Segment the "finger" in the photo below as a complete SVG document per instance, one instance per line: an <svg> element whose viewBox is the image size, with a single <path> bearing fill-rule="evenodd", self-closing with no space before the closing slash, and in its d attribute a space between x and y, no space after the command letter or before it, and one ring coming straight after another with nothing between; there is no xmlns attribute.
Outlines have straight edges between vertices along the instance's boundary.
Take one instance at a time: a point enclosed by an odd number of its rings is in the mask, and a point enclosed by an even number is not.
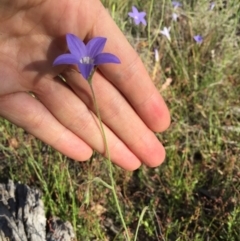
<svg viewBox="0 0 240 241"><path fill-rule="evenodd" d="M51 80L42 78L34 88L34 92L39 99L58 120L61 124L65 126L83 140L90 146L94 149L103 154L105 154L105 148L102 135L100 130L98 121L94 114L87 108L85 103L76 95L75 95L71 89L66 86L66 84L58 80ZM129 170L133 170L139 167L141 164L140 160L129 149L106 125L104 128L108 142L108 146L110 151L110 155L113 162L125 169ZM82 83L86 83L86 81L82 79ZM90 98L85 102L91 101L91 97Z"/></svg>
<svg viewBox="0 0 240 241"><path fill-rule="evenodd" d="M57 121L51 114L39 101L32 97L28 94L24 92L17 93L1 97L0 102L0 115L35 136L51 146L69 157L80 161L87 160L92 154L92 150L87 144Z"/></svg>
<svg viewBox="0 0 240 241"><path fill-rule="evenodd" d="M109 82L107 82L101 74L95 73L93 77L93 88L96 90L95 93L99 108L103 122L115 133L142 162L149 166L154 167L162 163L165 157L165 152L163 147L154 134L144 123L117 89ZM77 94L87 105L93 112L95 109L92 99L92 94L89 87L89 83L85 80L82 77L79 73L73 70L66 71L64 73L68 83Z"/></svg>
<svg viewBox="0 0 240 241"><path fill-rule="evenodd" d="M104 52L109 52L115 54L121 61L120 65L109 64L98 66L106 78L110 80L125 96L149 128L155 131L163 131L170 125L170 117L168 109L163 99L155 87L137 53L133 49L127 41L126 38L116 25L109 15L106 10L102 6L102 10L98 13L99 15L88 38L91 38L97 36L102 36L108 38ZM97 20L101 18L101 22Z"/></svg>

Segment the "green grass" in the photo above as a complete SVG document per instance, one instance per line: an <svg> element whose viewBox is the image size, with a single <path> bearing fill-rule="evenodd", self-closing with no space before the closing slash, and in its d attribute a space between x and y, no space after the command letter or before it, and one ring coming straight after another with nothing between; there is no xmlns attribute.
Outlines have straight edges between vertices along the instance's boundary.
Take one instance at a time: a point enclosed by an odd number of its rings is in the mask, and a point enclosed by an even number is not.
<svg viewBox="0 0 240 241"><path fill-rule="evenodd" d="M163 165L157 168L151 169L144 167L132 173L115 168L114 173L116 179L118 196L133 241L140 215L147 205L148 209L142 219L136 240L188 241L239 241L240 207L240 91L240 35L240 3L236 0L229 0L226 7L219 1L215 1L217 5L213 11L207 11L210 2L204 0L194 1L183 0L184 5L178 22L171 21L171 2L167 0L135 1L104 0L103 2L119 26L142 58L154 82L165 99L171 111L172 121L171 127L165 132L157 135L166 147L167 157ZM89 162L78 163L68 159L5 120L0 119L0 176L36 186L42 190L47 216L56 215L72 223L77 234L78 240L124 240L122 226L110 191L100 183L91 181L96 177L108 180L102 157L95 153ZM133 5L146 11L149 25L145 27L132 25L127 15ZM165 26L171 26L171 43L158 33ZM193 41L193 35L202 34L205 40L200 46ZM154 58L154 47L159 51L160 61L156 62Z"/></svg>

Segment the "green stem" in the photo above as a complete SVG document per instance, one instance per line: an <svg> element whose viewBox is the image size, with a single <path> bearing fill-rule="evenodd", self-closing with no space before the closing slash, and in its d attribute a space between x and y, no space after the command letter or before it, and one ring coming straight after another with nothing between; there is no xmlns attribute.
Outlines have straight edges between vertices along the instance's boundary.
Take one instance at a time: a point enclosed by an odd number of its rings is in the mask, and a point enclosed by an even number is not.
<svg viewBox="0 0 240 241"><path fill-rule="evenodd" d="M135 241L137 241L138 233L141 223L146 212L148 208L147 205L142 211L140 216L138 222L135 235L134 240Z"/></svg>
<svg viewBox="0 0 240 241"><path fill-rule="evenodd" d="M130 241L130 239L127 227L124 219L123 216L118 199L115 187L115 181L113 175L113 169L112 164L110 158L110 154L106 136L102 121L96 98L95 93L93 89L92 82L92 77L96 69L95 69L89 78L88 82L89 82L90 87L93 99L94 105L99 122L100 126L100 129L103 137L104 145L106 149L105 151L107 158L107 162L109 170L109 175L111 183L111 188L116 206L121 220L123 226L126 234L127 240Z"/></svg>

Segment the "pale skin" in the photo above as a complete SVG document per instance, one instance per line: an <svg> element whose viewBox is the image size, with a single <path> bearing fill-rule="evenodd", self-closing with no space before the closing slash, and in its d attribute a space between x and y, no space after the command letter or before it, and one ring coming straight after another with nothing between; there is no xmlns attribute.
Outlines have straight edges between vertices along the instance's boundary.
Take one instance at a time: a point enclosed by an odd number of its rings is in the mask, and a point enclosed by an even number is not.
<svg viewBox="0 0 240 241"><path fill-rule="evenodd" d="M162 145L155 136L153 132L161 132L167 129L170 123L170 116L167 106L152 82L140 58L127 41L99 0L0 0L0 116L23 128L27 131L62 153L76 160L83 161L88 159L92 154L93 149L101 153L105 151L103 140L96 118L89 85L78 72L74 70L74 66L52 66L54 59L61 54L67 52L65 37L67 33L73 33L86 42L96 36L107 37L107 42L103 52L107 52L117 55L122 64L111 64L101 65L93 78L93 86L100 110L106 133L112 162L127 170L134 170L144 164L150 167L155 167L161 164L165 158L165 151ZM60 74L68 81L64 83L58 76ZM32 97L29 92L35 93L36 98Z"/></svg>

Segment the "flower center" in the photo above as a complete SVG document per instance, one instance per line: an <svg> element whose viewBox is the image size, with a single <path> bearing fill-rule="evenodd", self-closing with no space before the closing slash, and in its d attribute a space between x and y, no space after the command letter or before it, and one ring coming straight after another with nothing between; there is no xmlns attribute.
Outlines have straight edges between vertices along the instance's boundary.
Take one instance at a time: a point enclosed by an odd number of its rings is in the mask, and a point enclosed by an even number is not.
<svg viewBox="0 0 240 241"><path fill-rule="evenodd" d="M84 57L80 59L80 63L85 64L93 64L94 62L94 61L91 57L87 56L85 57Z"/></svg>

